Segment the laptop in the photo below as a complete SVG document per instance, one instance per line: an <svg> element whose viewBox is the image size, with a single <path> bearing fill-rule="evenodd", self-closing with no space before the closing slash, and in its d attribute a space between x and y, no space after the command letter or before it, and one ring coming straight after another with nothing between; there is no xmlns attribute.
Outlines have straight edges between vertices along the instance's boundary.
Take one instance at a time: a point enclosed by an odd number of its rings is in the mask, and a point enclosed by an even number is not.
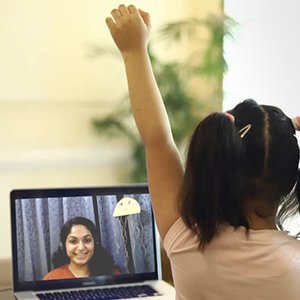
<svg viewBox="0 0 300 300"><path fill-rule="evenodd" d="M13 270L13 286L14 294L17 299L138 299L142 298L159 300L168 299L175 299L175 292L174 287L161 279L160 241L154 220L149 191L146 184L118 186L65 188L24 189L13 190L10 194L11 203L12 252Z"/></svg>

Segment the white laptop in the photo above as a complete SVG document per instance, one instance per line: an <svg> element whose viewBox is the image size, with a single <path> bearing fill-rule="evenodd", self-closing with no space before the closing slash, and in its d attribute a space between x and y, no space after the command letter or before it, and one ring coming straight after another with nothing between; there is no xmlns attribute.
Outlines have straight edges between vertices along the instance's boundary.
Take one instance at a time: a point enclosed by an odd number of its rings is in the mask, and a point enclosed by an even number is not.
<svg viewBox="0 0 300 300"><path fill-rule="evenodd" d="M13 266L13 282L14 294L17 299L134 299L140 298L153 299L175 299L175 291L173 287L161 279L160 242L153 216L148 186L143 184L120 186L13 190L11 194L12 250ZM85 265L89 271L88 275L76 274L73 267ZM73 245L80 245L80 250L74 250ZM84 232L78 234L75 229L81 228ZM80 221L88 222L89 226ZM74 224L81 225L74 228Z"/></svg>

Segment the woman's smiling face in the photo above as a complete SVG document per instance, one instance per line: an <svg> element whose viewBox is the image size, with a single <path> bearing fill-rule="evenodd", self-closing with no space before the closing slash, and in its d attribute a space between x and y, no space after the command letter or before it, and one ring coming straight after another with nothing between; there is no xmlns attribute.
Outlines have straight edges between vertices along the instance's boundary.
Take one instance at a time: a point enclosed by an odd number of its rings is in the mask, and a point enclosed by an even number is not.
<svg viewBox="0 0 300 300"><path fill-rule="evenodd" d="M78 267L85 266L94 254L94 250L95 242L90 230L83 225L73 225L70 232L67 237L65 244L66 248L66 252L70 260L70 264L74 264Z"/></svg>

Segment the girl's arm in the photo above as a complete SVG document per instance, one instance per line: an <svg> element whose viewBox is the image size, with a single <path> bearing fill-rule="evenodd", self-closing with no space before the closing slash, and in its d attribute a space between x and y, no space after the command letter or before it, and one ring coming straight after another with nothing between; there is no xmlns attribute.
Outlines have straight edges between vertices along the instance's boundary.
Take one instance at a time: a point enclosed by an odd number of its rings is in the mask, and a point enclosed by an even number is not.
<svg viewBox="0 0 300 300"><path fill-rule="evenodd" d="M150 16L132 5L128 7L121 5L112 11L112 18L107 18L106 23L117 46L120 50L124 61L128 84L130 101L135 121L146 150L146 159L148 180L156 222L161 236L163 238L171 226L179 217L177 205L177 199L183 176L183 168L178 150L174 142L167 113L153 74L151 63L147 51L147 47L150 34Z"/></svg>

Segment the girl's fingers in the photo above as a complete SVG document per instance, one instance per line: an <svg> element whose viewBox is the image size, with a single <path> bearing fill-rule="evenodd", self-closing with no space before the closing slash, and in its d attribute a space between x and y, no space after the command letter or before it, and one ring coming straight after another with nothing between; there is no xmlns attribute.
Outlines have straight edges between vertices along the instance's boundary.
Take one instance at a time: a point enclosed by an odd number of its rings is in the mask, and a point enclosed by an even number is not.
<svg viewBox="0 0 300 300"><path fill-rule="evenodd" d="M130 13L130 12L127 7L123 4L119 5L118 9L120 13L122 16L129 15Z"/></svg>
<svg viewBox="0 0 300 300"><path fill-rule="evenodd" d="M134 5L130 5L128 6L128 10L131 14L135 13L138 14L138 10Z"/></svg>
<svg viewBox="0 0 300 300"><path fill-rule="evenodd" d="M113 18L115 21L116 22L122 17L121 12L117 9L113 9L111 12L111 14Z"/></svg>
<svg viewBox="0 0 300 300"><path fill-rule="evenodd" d="M294 117L292 120L293 126L294 124L294 128L296 131L300 131L300 116L296 116L298 117Z"/></svg>
<svg viewBox="0 0 300 300"><path fill-rule="evenodd" d="M151 26L151 19L149 14L141 9L138 10L145 23L148 27Z"/></svg>
<svg viewBox="0 0 300 300"><path fill-rule="evenodd" d="M112 31L114 27L115 23L112 18L108 17L105 19L105 21L110 31Z"/></svg>

